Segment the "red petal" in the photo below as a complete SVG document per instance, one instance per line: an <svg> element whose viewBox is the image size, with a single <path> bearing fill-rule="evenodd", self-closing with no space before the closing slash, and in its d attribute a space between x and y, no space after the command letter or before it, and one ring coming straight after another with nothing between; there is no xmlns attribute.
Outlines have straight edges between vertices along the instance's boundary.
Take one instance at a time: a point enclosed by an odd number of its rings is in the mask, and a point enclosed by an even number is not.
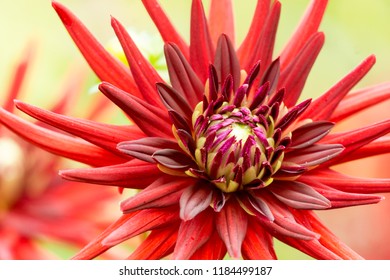
<svg viewBox="0 0 390 280"><path fill-rule="evenodd" d="M208 241L204 244L192 255L190 259L193 260L219 260L223 259L226 254L226 248L224 243L221 239L216 231L214 231Z"/></svg>
<svg viewBox="0 0 390 280"><path fill-rule="evenodd" d="M143 89L140 91L144 100L153 105L159 107L163 107L155 89L155 84L163 81L157 72L149 62L141 53L128 33L124 27L114 18L112 18L112 26L121 44L126 56L128 62L135 81L139 89Z"/></svg>
<svg viewBox="0 0 390 280"><path fill-rule="evenodd" d="M200 79L202 83L205 83L208 77L208 69L209 65L212 61L214 56L214 48L211 39L202 3L200 0L195 0L192 2L191 15L190 42L190 63Z"/></svg>
<svg viewBox="0 0 390 280"><path fill-rule="evenodd" d="M116 59L108 52L102 46L93 36L75 15L70 12L65 6L53 0L52 5L58 14L73 40L89 64L101 81L106 81L124 90L132 93L140 97L140 93L129 71L125 67L125 66Z"/></svg>
<svg viewBox="0 0 390 280"><path fill-rule="evenodd" d="M189 259L195 252L198 249L209 239L213 232L213 224L214 220L212 216L213 215L211 207L207 210L202 212L194 218L188 221L185 221L181 223L177 240L172 259Z"/></svg>
<svg viewBox="0 0 390 280"><path fill-rule="evenodd" d="M178 228L172 225L168 227L161 229L153 230L150 234L132 254L127 258L130 260L155 260L160 259L172 253L175 245L178 233Z"/></svg>
<svg viewBox="0 0 390 280"><path fill-rule="evenodd" d="M133 138L134 139L138 138L143 134L134 134L135 130L128 130L128 127L124 126L119 126L99 123L97 122L70 117L54 113L19 101L15 101L16 107L29 115L48 124L70 133L107 150L115 154L121 154L116 148L117 143Z"/></svg>
<svg viewBox="0 0 390 280"><path fill-rule="evenodd" d="M338 122L346 118L367 108L380 103L390 98L390 83L383 83L378 85L377 85L358 90L350 93L341 101L339 105L333 113L331 117L331 121Z"/></svg>
<svg viewBox="0 0 390 280"><path fill-rule="evenodd" d="M237 52L241 66L248 72L255 62L252 59L252 55L255 51L259 34L261 34L263 27L268 16L271 4L271 0L265 0L263 1L257 1L257 5L252 20L249 30L245 38L241 44Z"/></svg>
<svg viewBox="0 0 390 280"><path fill-rule="evenodd" d="M120 186L127 188L144 188L162 175L162 174L155 164L151 164L134 159L134 160L121 164L96 168L77 169L61 170L59 173L62 177L68 180L78 181L96 184Z"/></svg>
<svg viewBox="0 0 390 280"><path fill-rule="evenodd" d="M127 213L132 212L138 210L149 208L156 208L169 206L177 204L185 188L193 184L193 179L189 179L183 178L176 179L175 177L167 176L162 176L155 181L143 190L135 195L121 202L120 208L123 213Z"/></svg>
<svg viewBox="0 0 390 280"><path fill-rule="evenodd" d="M281 68L284 69L286 65L288 65L300 51L312 35L317 32L327 5L328 0L314 0L307 9L304 16L301 21L299 25L291 38L282 52L280 56L281 60Z"/></svg>
<svg viewBox="0 0 390 280"><path fill-rule="evenodd" d="M0 121L11 130L28 141L52 153L94 166L104 166L110 164L118 164L126 160L101 148L91 144L81 139L50 130L28 122L0 108Z"/></svg>
<svg viewBox="0 0 390 280"><path fill-rule="evenodd" d="M352 152L348 155L341 159L340 158L340 162L346 162L367 157L383 154L388 153L390 153L390 137L382 137L377 139L372 142L367 144L356 150Z"/></svg>
<svg viewBox="0 0 390 280"><path fill-rule="evenodd" d="M187 59L189 59L189 49L187 45L171 23L165 13L162 9L159 4L156 0L142 0L143 4L154 22L160 33L162 37L165 42L171 42L176 44Z"/></svg>
<svg viewBox="0 0 390 280"><path fill-rule="evenodd" d="M296 149L305 148L315 143L320 140L328 134L335 124L330 122L324 121L318 121L316 122L312 122L299 127L295 129L292 133L292 144L287 148L292 149Z"/></svg>
<svg viewBox="0 0 390 280"><path fill-rule="evenodd" d="M254 218L250 218L249 221L250 226L247 229L247 233L242 245L242 254L244 259L255 260L273 260L277 259L277 257L274 250L272 237L269 233L265 231L261 224Z"/></svg>
<svg viewBox="0 0 390 280"><path fill-rule="evenodd" d="M229 255L233 258L239 258L241 255L241 250L242 244L245 238L247 229L248 221L248 217L247 215L236 200L228 200L220 212L216 214L216 227L219 234L221 238L224 242L227 248Z"/></svg>
<svg viewBox="0 0 390 280"><path fill-rule="evenodd" d="M231 0L212 0L211 3L209 13L209 26L212 40L214 44L216 44L221 34L226 34L234 44L235 40L234 27L234 22L233 9Z"/></svg>
<svg viewBox="0 0 390 280"><path fill-rule="evenodd" d="M187 188L183 193L180 198L180 216L182 220L187 221L192 219L196 216L201 212L203 212L206 208L210 206L213 195L212 186L204 185L201 181L199 183Z"/></svg>
<svg viewBox="0 0 390 280"><path fill-rule="evenodd" d="M341 101L350 90L354 86L363 78L375 63L375 56L370 56L365 60L357 67L330 89L325 93L312 102L311 106L305 112L299 119L305 119L309 118L313 120L328 120L334 111Z"/></svg>
<svg viewBox="0 0 390 280"><path fill-rule="evenodd" d="M98 88L119 107L127 114L128 114L137 126L144 132L149 136L154 136L166 138L172 138L171 125L166 113L159 108L155 107L144 101L110 84L103 82Z"/></svg>

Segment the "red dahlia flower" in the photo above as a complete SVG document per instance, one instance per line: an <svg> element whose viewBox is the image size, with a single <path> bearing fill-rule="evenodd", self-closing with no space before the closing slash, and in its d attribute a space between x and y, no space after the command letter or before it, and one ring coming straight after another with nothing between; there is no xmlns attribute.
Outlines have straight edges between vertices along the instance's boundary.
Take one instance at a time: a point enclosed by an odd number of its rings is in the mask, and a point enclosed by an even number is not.
<svg viewBox="0 0 390 280"><path fill-rule="evenodd" d="M208 20L200 0L192 1L190 39L189 46L176 31L157 2L144 0L144 5L165 40L165 54L171 84L165 83L148 61L143 57L122 25L113 17L112 25L129 62L130 71L107 53L80 21L61 4L54 2L54 7L68 31L90 65L101 80L100 90L130 117L133 124L116 126L60 115L17 101L16 106L23 112L79 138L71 138L63 134L49 135L33 130L36 137L23 136L49 151L92 165L96 168L64 170L59 173L66 179L142 190L121 203L122 216L80 252L75 258L93 258L117 244L145 232L150 234L128 258L133 259L159 259L170 255L173 259L223 259L227 252L232 258L257 259L274 259L273 237L319 259L353 259L361 257L345 245L320 222L313 211L380 202L382 197L371 193L390 191L390 179L365 179L346 176L331 169L336 164L387 152L390 145L388 138L381 138L390 131L390 120L351 131L331 133L335 124L356 113L389 97L389 84L371 87L355 93L349 91L365 76L376 60L373 55L369 57L317 99L298 102L307 77L324 42L324 35L318 29L327 1L319 0L312 2L299 26L280 56L273 58L273 49L281 5L278 1L259 0L248 33L240 46L235 47L231 1L212 1ZM26 124L15 117L2 113L2 121L20 135Z"/></svg>
<svg viewBox="0 0 390 280"><path fill-rule="evenodd" d="M41 149L24 141L1 125L0 130L0 198L0 259L39 259L58 258L48 246L54 241L71 246L73 250L85 246L89 240L108 225L110 215L103 214L97 218L94 213L108 208L117 196L113 190L105 189L96 190L84 184L62 180L57 175L55 171L60 167L61 158L49 154ZM13 99L19 96L26 72L32 56L28 52L26 56L18 65L9 90L6 94L1 118L7 121L7 125L19 125L12 122ZM58 112L65 113L70 97L81 88L72 84L64 93L63 98L57 102L53 109ZM24 133L36 138L36 133L47 130L42 126L34 125L24 122ZM85 201L91 201L86 208ZM50 134L54 135L58 132L50 131Z"/></svg>

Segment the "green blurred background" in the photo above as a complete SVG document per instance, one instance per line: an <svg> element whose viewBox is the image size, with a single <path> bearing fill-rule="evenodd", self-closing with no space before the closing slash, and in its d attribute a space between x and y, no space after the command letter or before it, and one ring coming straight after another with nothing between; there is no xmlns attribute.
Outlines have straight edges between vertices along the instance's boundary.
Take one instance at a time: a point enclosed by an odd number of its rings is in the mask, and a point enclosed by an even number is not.
<svg viewBox="0 0 390 280"><path fill-rule="evenodd" d="M0 63L0 87L2 91L7 86L12 69L19 57L32 44L36 54L25 85L26 96L22 99L44 107L63 84L64 78L72 66L88 69L82 58L53 9L49 0L1 0L0 5L0 36L1 40ZM377 58L376 66L358 86L361 87L390 80L390 1L386 0L330 0L323 22L320 28L326 35L325 45L315 65L304 90L305 97L314 97L321 94L351 70L370 54L375 54ZM110 15L114 16L125 25L139 31L157 32L139 0L59 0L78 16L104 45L115 35L110 26ZM309 2L308 0L282 0L282 13L278 33L275 56L279 52L293 31ZM168 0L159 0L162 5L185 38L188 38L189 26L190 1ZM241 41L249 24L256 1L252 0L234 1L235 13L237 25L237 42ZM346 222L338 220L331 214L323 215L333 230L344 238L348 237L348 231L344 232ZM303 255L278 244L280 258L306 258ZM377 112L380 118L390 118L389 110L382 110ZM359 219L361 213L367 209L363 207L351 218L345 214L346 219ZM388 204L384 203L383 209L389 209ZM207 10L209 1L204 1ZM346 212L353 215L353 209ZM389 177L389 171L383 176ZM91 86L95 82L91 79Z"/></svg>

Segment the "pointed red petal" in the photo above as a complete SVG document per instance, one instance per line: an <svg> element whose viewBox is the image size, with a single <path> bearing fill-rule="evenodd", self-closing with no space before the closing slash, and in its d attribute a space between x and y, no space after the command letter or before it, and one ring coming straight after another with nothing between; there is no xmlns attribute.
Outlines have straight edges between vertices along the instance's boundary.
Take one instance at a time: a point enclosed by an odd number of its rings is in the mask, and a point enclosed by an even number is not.
<svg viewBox="0 0 390 280"><path fill-rule="evenodd" d="M134 122L146 135L167 138L172 138L171 124L166 113L162 109L155 107L144 101L110 84L103 82L99 87L100 90L128 115L129 115Z"/></svg>
<svg viewBox="0 0 390 280"><path fill-rule="evenodd" d="M78 181L96 184L120 186L127 188L144 188L162 175L162 174L155 164L151 164L134 159L134 160L121 164L96 168L75 169L61 170L59 173L62 177L68 180Z"/></svg>
<svg viewBox="0 0 390 280"><path fill-rule="evenodd" d="M180 216L182 220L187 221L192 219L205 209L210 206L213 195L212 187L211 189L210 186L202 184L203 183L198 183L191 187L188 187L183 193L180 198Z"/></svg>
<svg viewBox="0 0 390 280"><path fill-rule="evenodd" d="M345 97L340 103L333 113L330 119L331 121L338 122L346 118L367 108L380 103L386 100L390 99L390 83L383 83L373 86L369 87L352 92Z"/></svg>
<svg viewBox="0 0 390 280"><path fill-rule="evenodd" d="M46 123L84 139L111 152L120 156L121 154L116 148L117 143L133 138L136 139L142 135L134 130L128 130L126 126L119 126L99 123L97 122L75 118L58 114L18 101L15 101L17 108L33 117Z"/></svg>
<svg viewBox="0 0 390 280"><path fill-rule="evenodd" d="M11 130L28 141L52 153L94 166L104 166L108 164L118 164L126 160L101 148L91 144L81 139L50 130L28 122L0 108L0 122L6 126Z"/></svg>
<svg viewBox="0 0 390 280"><path fill-rule="evenodd" d="M172 225L166 228L153 230L150 234L132 254L127 258L130 260L155 260L160 259L172 253L177 239L178 232L178 228Z"/></svg>
<svg viewBox="0 0 390 280"><path fill-rule="evenodd" d="M324 34L321 32L317 32L312 35L307 41L307 42L296 56L282 71L280 76L278 88L285 87L287 93L283 101L288 108L295 105L298 100L306 82L307 78L322 47L324 43Z"/></svg>
<svg viewBox="0 0 390 280"><path fill-rule="evenodd" d="M233 258L237 258L241 257L241 250L242 244L245 238L247 229L248 221L248 217L247 213L243 210L237 201L231 199L230 201L229 199L220 212L216 214L216 227L219 234L221 238L224 242L227 248L229 255Z"/></svg>
<svg viewBox="0 0 390 280"><path fill-rule="evenodd" d="M388 153L390 153L390 137L382 137L377 139L372 142L367 144L356 150L352 152L348 155L341 159L340 158L340 162L346 162L367 157Z"/></svg>
<svg viewBox="0 0 390 280"><path fill-rule="evenodd" d="M287 148L292 149L296 149L305 148L315 143L320 140L328 134L335 124L330 122L324 121L318 121L316 122L312 122L301 126L296 129L292 132L292 144Z"/></svg>
<svg viewBox="0 0 390 280"><path fill-rule="evenodd" d="M191 15L190 42L190 63L200 79L203 84L205 83L208 77L208 69L210 62L212 62L214 55L214 48L211 39L206 18L204 12L203 6L201 0L195 0L192 2Z"/></svg>
<svg viewBox="0 0 390 280"><path fill-rule="evenodd" d="M212 40L214 44L216 44L221 34L226 34L234 44L235 40L234 23L233 9L231 0L212 0L211 2L208 21Z"/></svg>
<svg viewBox="0 0 390 280"><path fill-rule="evenodd" d="M244 259L255 260L273 260L277 259L277 257L274 250L272 237L269 233L265 231L261 224L255 218L251 217L249 221L250 226L247 229L247 233L242 245L242 254Z"/></svg>
<svg viewBox="0 0 390 280"><path fill-rule="evenodd" d="M204 244L192 255L190 259L193 260L219 260L223 259L226 254L226 247L224 243L221 239L216 231L214 231L208 241Z"/></svg>
<svg viewBox="0 0 390 280"><path fill-rule="evenodd" d="M73 14L63 5L57 2L53 1L52 4L73 40L76 44L90 66L94 71L101 81L107 81L126 91L131 92L140 97L140 93L130 73L122 63L121 63L110 54L104 48L93 36L77 17Z"/></svg>
<svg viewBox="0 0 390 280"><path fill-rule="evenodd" d="M212 216L213 215L211 207L210 209L204 211L200 213L194 218L188 221L182 222L180 227L178 236L176 244L173 255L172 259L189 259L195 252L198 249L209 239L213 232L213 224L214 220Z"/></svg>
<svg viewBox="0 0 390 280"><path fill-rule="evenodd" d="M165 42L171 42L177 45L186 58L189 59L189 49L187 45L171 23L159 4L157 0L142 0L143 4L154 22L160 33L162 37Z"/></svg>
<svg viewBox="0 0 390 280"><path fill-rule="evenodd" d="M112 18L112 26L121 44L124 51L132 73L135 81L139 89L143 89L140 91L144 100L153 105L158 107L162 107L161 101L159 99L155 88L155 84L163 81L157 72L147 59L145 59L124 27L114 18Z"/></svg>
<svg viewBox="0 0 390 280"><path fill-rule="evenodd" d="M325 93L312 102L311 106L301 115L300 119L304 119L309 118L313 120L328 120L334 111L341 101L351 89L354 86L363 78L375 63L375 56L370 56L361 63L361 64Z"/></svg>
<svg viewBox="0 0 390 280"><path fill-rule="evenodd" d="M255 10L249 30L245 38L241 44L237 52L241 66L248 71L252 68L254 62L252 59L252 55L255 51L256 46L258 37L261 33L269 12L271 4L271 0L265 0L263 1L257 1L257 5Z"/></svg>
<svg viewBox="0 0 390 280"><path fill-rule="evenodd" d="M320 24L327 5L328 0L313 0L310 5L307 9L304 16L301 21L299 25L291 38L282 52L280 56L281 60L281 68L284 69L294 58L300 51L303 46L312 35L317 32Z"/></svg>

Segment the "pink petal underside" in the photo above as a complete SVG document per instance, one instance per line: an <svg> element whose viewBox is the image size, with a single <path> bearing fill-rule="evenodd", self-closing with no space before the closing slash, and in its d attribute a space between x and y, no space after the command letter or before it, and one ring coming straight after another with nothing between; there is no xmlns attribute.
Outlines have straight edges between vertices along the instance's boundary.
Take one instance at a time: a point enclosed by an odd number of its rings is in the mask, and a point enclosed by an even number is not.
<svg viewBox="0 0 390 280"><path fill-rule="evenodd" d="M191 158L190 158L185 154L180 151L173 149L163 149L156 151L153 155L153 159L160 164L161 164L166 167L179 170L182 169L186 170L191 167L194 167L194 163Z"/></svg>
<svg viewBox="0 0 390 280"><path fill-rule="evenodd" d="M234 21L233 8L231 0L212 0L210 6L208 21L208 25L209 25L211 37L214 44L216 44L221 34L226 34L234 44L235 40Z"/></svg>
<svg viewBox="0 0 390 280"><path fill-rule="evenodd" d="M217 45L214 61L214 65L218 76L218 80L223 84L230 75L233 79L233 91L237 90L241 83L241 70L237 56L234 48L232 44L230 39L223 33L219 38Z"/></svg>
<svg viewBox="0 0 390 280"><path fill-rule="evenodd" d="M104 48L93 36L77 17L73 14L63 5L57 2L53 1L52 4L73 40L76 44L90 66L94 71L101 81L106 81L126 91L131 92L136 96L141 97L140 92L131 75L129 70L109 53Z"/></svg>
<svg viewBox="0 0 390 280"><path fill-rule="evenodd" d="M166 175L168 176L162 176L155 181L143 190L137 194L121 202L120 208L123 213L127 213L132 212L138 210L149 208L157 208L169 206L177 204L185 188L188 187L188 188L193 184L195 179L189 178L181 178L177 179L173 177Z"/></svg>
<svg viewBox="0 0 390 280"><path fill-rule="evenodd" d="M221 238L224 242L226 246L227 250L229 254L232 258L239 258L241 255L241 250L242 244L245 238L247 229L248 221L248 216L236 200L230 199L224 206L219 213L216 214L216 228Z"/></svg>
<svg viewBox="0 0 390 280"><path fill-rule="evenodd" d="M301 21L299 25L293 35L287 43L280 56L281 62L281 68L284 69L295 57L300 51L312 35L317 32L326 8L328 0L313 0L310 5L307 9L304 16Z"/></svg>
<svg viewBox="0 0 390 280"><path fill-rule="evenodd" d="M112 18L112 26L119 40L124 51L132 73L134 79L139 89L144 100L152 105L163 108L163 106L159 98L155 89L155 84L163 81L157 72L147 59L145 59L124 27L114 18Z"/></svg>
<svg viewBox="0 0 390 280"><path fill-rule="evenodd" d="M134 213L122 215L121 217L108 227L98 236L88 244L74 256L71 258L74 260L83 260L92 259L98 256L117 244L106 245L108 244L102 244L103 240L114 231L121 227L128 221L139 213L134 211Z"/></svg>
<svg viewBox="0 0 390 280"><path fill-rule="evenodd" d="M150 234L136 249L127 259L132 260L157 260L163 258L172 253L177 239L178 231L178 226L171 225L170 227L154 230Z"/></svg>
<svg viewBox="0 0 390 280"><path fill-rule="evenodd" d="M370 107L390 99L390 83L384 83L362 89L354 91L347 95L340 103L331 116L330 121L338 122L363 110Z"/></svg>
<svg viewBox="0 0 390 280"><path fill-rule="evenodd" d="M192 219L205 209L210 206L213 195L213 191L212 186L207 185L203 185L202 182L198 182L198 183L192 186L187 188L183 193L180 198L180 216L182 220L187 221Z"/></svg>
<svg viewBox="0 0 390 280"><path fill-rule="evenodd" d="M332 114L339 104L347 94L367 73L375 63L375 56L372 55L367 58L363 62L331 88L325 93L312 102L311 106L301 115L300 120L304 119L309 118L313 120L329 120Z"/></svg>
<svg viewBox="0 0 390 280"><path fill-rule="evenodd" d="M350 176L328 169L321 169L319 170L314 170L304 175L305 180L316 181L328 186L345 192L360 193L373 193L390 192L390 179L374 178L363 178Z"/></svg>
<svg viewBox="0 0 390 280"><path fill-rule="evenodd" d="M310 186L299 182L292 181L280 182L277 181L272 184L270 191L282 202L288 206L296 209L300 209L317 210L330 208L331 204L329 200Z"/></svg>
<svg viewBox="0 0 390 280"><path fill-rule="evenodd" d="M332 160L327 163L329 165L338 164L341 159L356 150L362 147L376 139L389 133L390 131L390 120L386 120L366 127L360 128L347 132L336 133L327 135L326 137L321 140L321 143L338 143L344 146L345 150L336 158Z"/></svg>
<svg viewBox="0 0 390 280"><path fill-rule="evenodd" d="M165 42L171 42L177 45L188 61L189 57L189 48L187 44L184 40L178 33L159 4L157 0L142 0L143 4L145 7L151 18L154 22L162 37Z"/></svg>
<svg viewBox="0 0 390 280"><path fill-rule="evenodd" d="M201 246L207 242L212 234L214 229L213 224L214 221L213 216L213 211L210 207L208 210L202 212L191 220L182 222L179 229L179 232L176 244L172 258L178 260L189 259Z"/></svg>
<svg viewBox="0 0 390 280"><path fill-rule="evenodd" d="M327 186L319 182L307 179L304 175L299 178L299 181L308 185L309 185L319 193L325 197L330 201L332 209L337 208L355 206L359 205L372 204L380 202L384 198L381 196L375 195L354 193L344 192Z"/></svg>
<svg viewBox="0 0 390 280"><path fill-rule="evenodd" d="M129 130L129 126L120 126L100 123L92 121L75 118L54 113L28 104L19 101L15 101L17 108L29 115L41 121L79 137L102 148L107 150L114 154L122 155L116 148L117 143L133 138L136 139L142 136L142 134L133 129Z"/></svg>
<svg viewBox="0 0 390 280"><path fill-rule="evenodd" d="M144 101L110 84L103 82L99 87L100 90L128 115L134 122L146 135L154 137L172 138L171 126L170 121L166 113L162 109L155 107Z"/></svg>
<svg viewBox="0 0 390 280"><path fill-rule="evenodd" d="M159 178L162 174L155 164L148 163L135 159L125 163L116 165L95 168L75 169L61 170L59 173L62 177L68 180L78 181L96 184L120 186L122 187L140 189L146 187L155 180Z"/></svg>
<svg viewBox="0 0 390 280"><path fill-rule="evenodd" d="M208 70L209 64L213 61L214 53L214 47L210 35L206 18L204 12L203 6L201 0L195 0L192 2L191 15L190 40L190 63L200 79L203 84L205 83L208 77Z"/></svg>
<svg viewBox="0 0 390 280"><path fill-rule="evenodd" d="M242 254L244 259L255 260L273 260L277 259L274 249L273 244L272 235L265 231L262 226L255 218L251 217L248 222L250 226L248 227L246 236L243 242L242 247Z"/></svg>
<svg viewBox="0 0 390 280"><path fill-rule="evenodd" d="M308 76L316 59L320 52L324 43L325 38L323 32L317 32L312 35L307 41L307 42L293 60L282 70L279 81L278 88L285 87L287 92L286 96L283 101L288 108L295 105L299 98L306 82Z"/></svg>
<svg viewBox="0 0 390 280"><path fill-rule="evenodd" d="M324 121L319 121L315 122L312 122L301 126L292 131L292 144L287 149L296 149L305 148L315 143L320 140L328 134L333 127L335 123Z"/></svg>
<svg viewBox="0 0 390 280"><path fill-rule="evenodd" d="M148 137L130 141L126 141L122 142L117 145L117 149L123 153L135 158L151 163L156 163L152 156L156 151L163 149L180 149L176 141L169 139L162 138L158 137Z"/></svg>
<svg viewBox="0 0 390 280"><path fill-rule="evenodd" d="M19 61L13 74L12 75L12 80L10 86L8 90L5 94L6 99L3 102L4 105L3 108L11 113L14 109L14 99L16 99L20 93L20 90L23 84L27 70L31 62L31 60L33 56L34 51L31 47L30 45L29 47L23 55L21 60Z"/></svg>
<svg viewBox="0 0 390 280"><path fill-rule="evenodd" d="M0 108L0 122L14 132L28 141L52 153L62 156L87 164L94 166L104 166L108 164L117 164L125 161L126 159L117 155L113 154L108 151L89 143L81 139L67 135L44 128L26 121Z"/></svg>
<svg viewBox="0 0 390 280"><path fill-rule="evenodd" d="M214 231L211 235L208 241L201 246L191 257L190 259L193 260L219 260L223 259L227 252L226 247L224 243L221 239L216 231Z"/></svg>
<svg viewBox="0 0 390 280"><path fill-rule="evenodd" d="M386 153L390 153L390 137L388 137L384 136L384 137L379 138L370 143L369 143L354 151L349 154L341 159L340 162L346 162L377 155L385 154Z"/></svg>
<svg viewBox="0 0 390 280"><path fill-rule="evenodd" d="M179 220L179 216L178 211L176 207L166 207L168 208L154 209L148 209L139 211L129 219L124 222L121 226L114 229L101 241L101 244L105 246L114 246L122 242L147 231L166 227L173 224L177 223Z"/></svg>
<svg viewBox="0 0 390 280"><path fill-rule="evenodd" d="M266 0L262 1L257 1L257 4L248 33L238 49L237 52L241 66L248 72L252 67L254 62L252 59L252 55L255 51L257 43L258 35L262 33L263 27L268 16L271 4L271 0Z"/></svg>

